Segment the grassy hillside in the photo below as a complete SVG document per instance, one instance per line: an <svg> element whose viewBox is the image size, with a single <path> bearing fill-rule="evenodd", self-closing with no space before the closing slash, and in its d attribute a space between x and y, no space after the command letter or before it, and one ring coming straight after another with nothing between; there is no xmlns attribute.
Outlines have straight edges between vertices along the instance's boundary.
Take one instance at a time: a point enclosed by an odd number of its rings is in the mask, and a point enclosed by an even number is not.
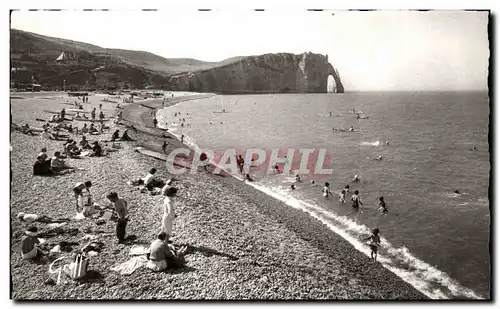
<svg viewBox="0 0 500 309"><path fill-rule="evenodd" d="M92 88L110 88L128 86L139 88L147 86L153 86L160 87L168 82L168 76L177 73L204 70L234 62L244 57L235 57L219 62L206 62L194 59L184 58L164 58L149 52L117 49L109 49L86 43L40 35L11 28L11 67L20 68L11 74L11 81L18 84L29 83L33 79L47 87L62 87L65 79L67 85ZM78 63L67 63L63 65L56 64L55 60L63 51L73 53L78 59Z"/></svg>

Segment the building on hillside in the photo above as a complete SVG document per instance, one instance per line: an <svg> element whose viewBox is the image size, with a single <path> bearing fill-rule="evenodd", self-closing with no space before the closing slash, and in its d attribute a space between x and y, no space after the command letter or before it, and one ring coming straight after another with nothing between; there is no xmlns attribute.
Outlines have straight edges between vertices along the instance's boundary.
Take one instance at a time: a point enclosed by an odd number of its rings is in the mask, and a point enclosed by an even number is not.
<svg viewBox="0 0 500 309"><path fill-rule="evenodd" d="M57 64L77 64L78 62L78 60L75 54L71 52L67 52L63 51L57 59L55 60Z"/></svg>

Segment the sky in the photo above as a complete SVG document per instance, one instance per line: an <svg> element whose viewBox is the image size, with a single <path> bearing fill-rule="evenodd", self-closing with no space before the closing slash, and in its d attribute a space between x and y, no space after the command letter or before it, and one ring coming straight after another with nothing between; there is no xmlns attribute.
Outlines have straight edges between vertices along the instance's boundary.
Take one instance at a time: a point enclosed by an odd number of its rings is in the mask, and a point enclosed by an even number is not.
<svg viewBox="0 0 500 309"><path fill-rule="evenodd" d="M487 89L489 48L488 33L488 13L469 11L373 11L369 12L351 11L328 11L318 12L296 11L272 11L260 12L225 10L208 12L163 10L151 12L135 10L105 11L14 11L11 16L11 28L94 44L106 48L116 48L148 51L167 58L193 58L206 61L219 61L230 57L281 52L301 53L308 52L328 54L330 62L339 72L347 91L462 91Z"/></svg>

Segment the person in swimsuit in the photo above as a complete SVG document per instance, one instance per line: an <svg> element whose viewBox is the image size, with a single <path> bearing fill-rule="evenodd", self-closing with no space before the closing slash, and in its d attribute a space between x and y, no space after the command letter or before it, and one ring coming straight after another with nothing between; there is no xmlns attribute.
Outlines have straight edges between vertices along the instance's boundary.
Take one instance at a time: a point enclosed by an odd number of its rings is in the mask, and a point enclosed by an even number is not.
<svg viewBox="0 0 500 309"><path fill-rule="evenodd" d="M362 206L363 204L360 199L359 195L359 191L357 190L355 190L354 195L351 196L351 201L353 202L352 206L357 212L359 209L361 204Z"/></svg>
<svg viewBox="0 0 500 309"><path fill-rule="evenodd" d="M371 258L375 261L376 261L378 250L379 245L380 247L380 239L379 232L380 232L378 228L374 228L372 232L372 235L364 239L364 241L370 240L369 247L370 245L371 253Z"/></svg>
<svg viewBox="0 0 500 309"><path fill-rule="evenodd" d="M299 174L296 174L295 179L296 182L301 182L301 179Z"/></svg>
<svg viewBox="0 0 500 309"><path fill-rule="evenodd" d="M384 197L380 197L379 200L379 211L385 214L388 213L388 210L385 202Z"/></svg>
<svg viewBox="0 0 500 309"><path fill-rule="evenodd" d="M330 196L334 196L332 194L329 186L330 186L328 182L325 182L325 184L321 191L322 192L324 197L327 198Z"/></svg>
<svg viewBox="0 0 500 309"><path fill-rule="evenodd" d="M345 203L346 201L346 196L349 190L350 186L348 185L346 185L341 191L339 194L339 200L341 203Z"/></svg>

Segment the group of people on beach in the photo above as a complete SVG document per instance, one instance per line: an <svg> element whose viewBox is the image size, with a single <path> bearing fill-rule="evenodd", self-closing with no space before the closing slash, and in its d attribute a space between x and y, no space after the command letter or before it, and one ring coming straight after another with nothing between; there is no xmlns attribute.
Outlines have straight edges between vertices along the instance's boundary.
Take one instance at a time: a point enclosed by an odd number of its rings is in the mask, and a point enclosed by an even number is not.
<svg viewBox="0 0 500 309"><path fill-rule="evenodd" d="M148 191L160 187L162 196L164 196L163 207L163 214L158 235L149 248L147 267L155 271L163 270L171 263L181 266L184 262L183 257L187 250L186 246L176 249L171 243L173 224L175 213L175 198L179 189L172 186L172 179L165 182L155 177L156 169L152 168L145 177L141 178L137 181L138 185ZM89 143L84 133L80 142L68 138L64 144L64 155L59 151L55 152L53 157L49 159L46 148L42 149L33 168L35 175L61 175L63 170L74 170L74 168L66 165L63 159L77 157L87 150L97 157L103 155L103 150L97 141ZM75 199L77 216L74 218L93 218L109 208L95 204L91 192L94 183L90 181L76 183L72 189ZM117 192L110 192L106 197L113 205L112 210L116 217L116 235L119 244L127 241L126 232L127 224L129 220L130 208L125 200L119 197ZM32 259L46 254L36 247L40 243L37 237L37 228L33 226L28 228L21 240L21 254L23 259ZM38 215L21 215L23 221L37 221L24 219L38 218ZM111 136L111 141L120 140L118 128ZM126 129L123 135L128 138Z"/></svg>

